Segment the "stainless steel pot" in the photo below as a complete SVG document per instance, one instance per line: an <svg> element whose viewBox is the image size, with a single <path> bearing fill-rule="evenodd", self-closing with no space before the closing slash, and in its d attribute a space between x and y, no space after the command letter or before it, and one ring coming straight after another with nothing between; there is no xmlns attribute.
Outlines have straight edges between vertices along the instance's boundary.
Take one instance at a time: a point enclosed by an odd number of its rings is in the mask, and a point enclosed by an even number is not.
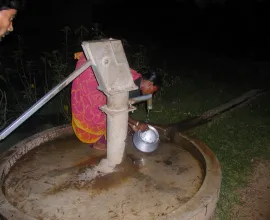
<svg viewBox="0 0 270 220"><path fill-rule="evenodd" d="M153 151L157 149L159 142L159 134L157 130L152 126L148 125L149 129L146 131L136 131L133 136L133 142L136 148L141 151L147 153L153 152Z"/></svg>

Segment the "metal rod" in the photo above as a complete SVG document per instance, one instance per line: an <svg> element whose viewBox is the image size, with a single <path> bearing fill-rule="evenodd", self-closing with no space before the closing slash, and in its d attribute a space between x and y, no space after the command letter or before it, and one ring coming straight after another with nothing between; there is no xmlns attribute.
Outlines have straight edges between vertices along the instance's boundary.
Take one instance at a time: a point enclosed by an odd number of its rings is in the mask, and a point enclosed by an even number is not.
<svg viewBox="0 0 270 220"><path fill-rule="evenodd" d="M143 101L145 101L152 98L152 94L147 94L149 95L144 95L129 99L129 103L130 105L133 104Z"/></svg>
<svg viewBox="0 0 270 220"><path fill-rule="evenodd" d="M37 102L31 107L26 111L17 119L0 133L0 141L4 139L6 137L12 132L25 121L38 110L51 99L64 88L71 82L87 69L92 64L90 60L86 61L81 67L73 72L65 79L56 86L51 90Z"/></svg>

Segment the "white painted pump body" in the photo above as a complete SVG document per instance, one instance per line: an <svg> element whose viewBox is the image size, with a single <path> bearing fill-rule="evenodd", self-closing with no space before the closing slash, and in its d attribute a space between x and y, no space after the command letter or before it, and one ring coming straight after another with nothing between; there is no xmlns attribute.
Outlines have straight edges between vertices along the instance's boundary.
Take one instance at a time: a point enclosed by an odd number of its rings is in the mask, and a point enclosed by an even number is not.
<svg viewBox="0 0 270 220"><path fill-rule="evenodd" d="M84 42L82 44L85 54L88 60L91 60L93 70L99 85L98 89L102 91L107 97L107 105L101 107L101 110L107 114L107 159L100 162L112 168L116 165L121 163L125 152L126 141L128 128L128 115L130 111L134 111L136 108L131 105L135 102L129 102L129 91L138 89L133 80L130 69L122 44L120 40L108 39L110 40L104 40ZM142 98L138 101L144 101L152 97L151 95Z"/></svg>

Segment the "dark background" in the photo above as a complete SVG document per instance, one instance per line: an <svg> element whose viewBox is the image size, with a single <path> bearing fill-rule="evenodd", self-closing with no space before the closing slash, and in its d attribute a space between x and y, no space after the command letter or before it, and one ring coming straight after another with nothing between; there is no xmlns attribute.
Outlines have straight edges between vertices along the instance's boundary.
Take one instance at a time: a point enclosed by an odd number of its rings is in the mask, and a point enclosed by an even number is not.
<svg viewBox="0 0 270 220"><path fill-rule="evenodd" d="M196 1L189 0L185 1L162 1L158 3L153 1L130 1L82 0L72 1L54 0L40 1L28 0L24 11L20 13L15 21L15 32L13 36L19 34L23 36L28 45L33 49L33 53L37 53L44 50L51 50L57 48L63 39L60 31L64 26L68 26L74 29L82 25L90 28L93 21L102 25L103 30L108 36L118 38L125 38L132 42L149 46L155 45L157 51L160 52L160 56L177 56L182 57L189 56L187 51L192 50L194 48L198 51L216 56L223 56L240 59L269 60L269 8L266 1L241 1L237 0L217 1L211 2L206 0Z"/></svg>
<svg viewBox="0 0 270 220"><path fill-rule="evenodd" d="M43 52L48 52L51 60L52 51L63 47L64 35L62 30L66 25L73 31L82 25L91 30L94 23L99 23L107 36L119 39L126 39L131 46L136 49L138 45L144 45L149 52L146 57L151 60L151 66L162 68L171 78L166 79L175 79L177 89L182 93L182 87L186 85L188 89L183 94L182 98L191 100L188 107L192 108L199 101L206 99L205 95L200 96L201 91L207 91L208 86L217 89L212 91L221 91L226 90L226 94L234 93L233 97L254 88L269 88L270 77L269 34L270 13L268 0L174 0L158 1L84 0L27 0L25 10L19 12L14 22L15 31L3 40L0 47L0 73L7 79L7 83L0 80L0 88L7 92L8 100L8 124L31 106L47 92L44 88L46 83L49 90L73 71L75 62L72 55L68 62L68 68L56 73L55 69L47 67L45 75L44 64L41 60ZM38 124L51 123L57 125L67 121L65 107L70 105L70 93L68 88L47 104L28 121L29 128L22 127L22 130L31 130ZM27 69L29 59L34 67L26 76L22 79L22 67ZM28 83L26 87L22 81L35 85L35 89L29 88ZM71 53L83 49L79 47L71 49ZM170 97L177 96L176 90L167 96ZM34 95L29 101L25 95ZM19 50L20 54L19 60L15 55ZM64 49L59 54L65 57ZM212 98L210 92L208 98L212 103ZM185 106L181 106L181 111L185 111ZM13 70L8 72L7 68ZM44 117L42 122L40 116Z"/></svg>

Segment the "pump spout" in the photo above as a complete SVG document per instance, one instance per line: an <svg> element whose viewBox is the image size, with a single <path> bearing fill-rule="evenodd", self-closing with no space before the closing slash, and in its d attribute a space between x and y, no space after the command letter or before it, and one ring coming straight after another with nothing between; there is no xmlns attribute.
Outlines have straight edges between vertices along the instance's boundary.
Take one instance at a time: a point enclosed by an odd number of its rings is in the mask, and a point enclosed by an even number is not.
<svg viewBox="0 0 270 220"><path fill-rule="evenodd" d="M149 114L149 111L153 109L152 102L152 96L151 98L147 100L147 110Z"/></svg>
<svg viewBox="0 0 270 220"><path fill-rule="evenodd" d="M131 105L139 102L151 100L150 99L152 100L152 94L146 94L148 95L144 95L129 99L129 105Z"/></svg>

